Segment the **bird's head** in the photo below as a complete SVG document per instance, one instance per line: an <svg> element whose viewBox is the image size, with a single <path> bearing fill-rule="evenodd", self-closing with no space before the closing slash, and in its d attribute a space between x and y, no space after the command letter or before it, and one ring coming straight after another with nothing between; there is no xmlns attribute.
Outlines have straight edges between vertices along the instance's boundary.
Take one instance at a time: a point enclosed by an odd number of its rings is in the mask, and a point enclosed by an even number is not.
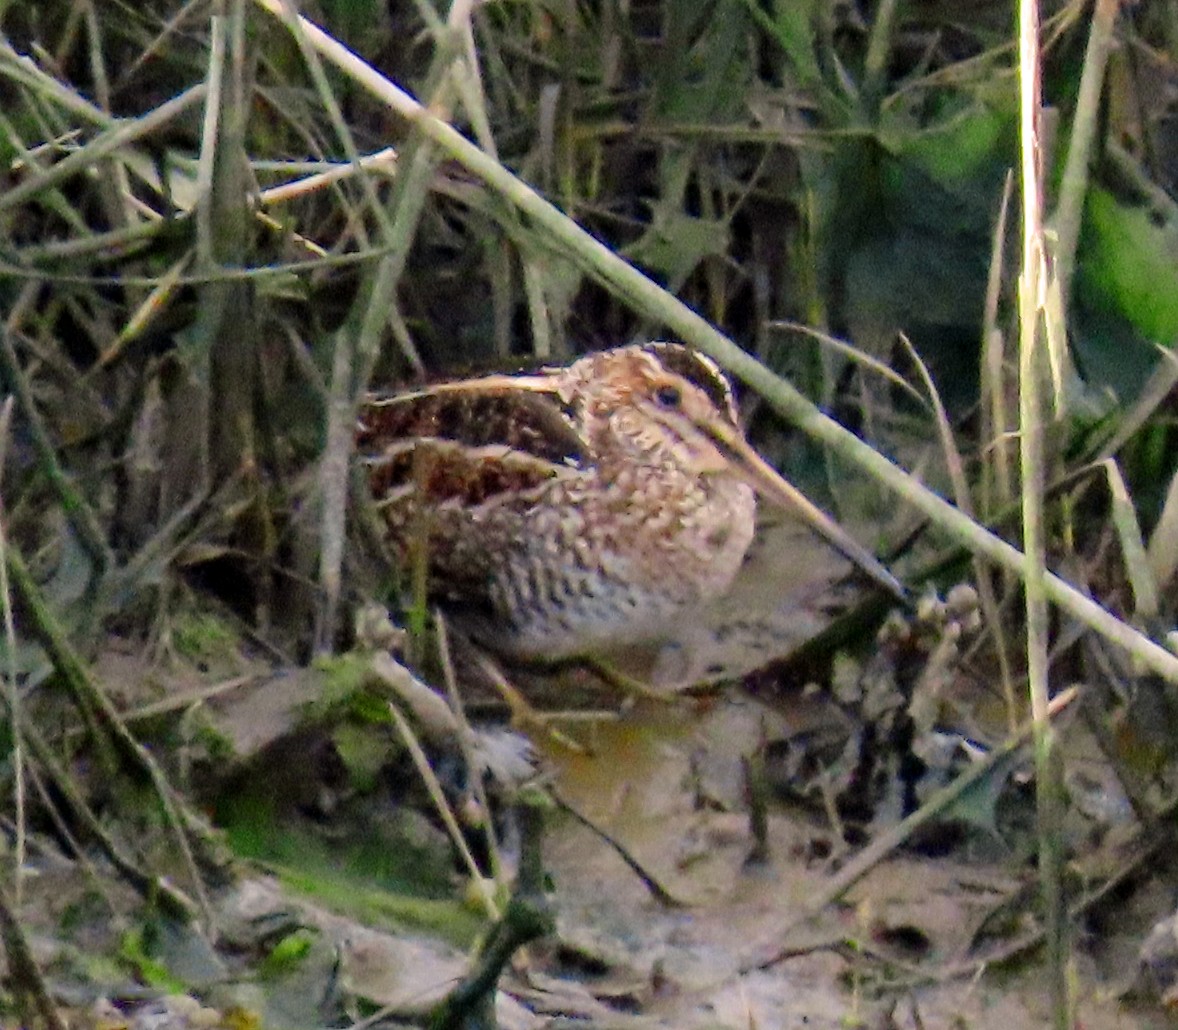
<svg viewBox="0 0 1178 1030"><path fill-rule="evenodd" d="M723 440L741 437L730 385L719 368L709 359L675 343L656 343L592 353L572 364L561 377L560 395L599 460L674 468L693 476L734 475L733 464Z"/></svg>
<svg viewBox="0 0 1178 1030"><path fill-rule="evenodd" d="M723 475L741 480L763 498L798 519L892 593L904 597L904 588L868 550L763 460L745 438L738 422L731 386L718 365L709 358L678 344L660 342L618 348L589 355L568 366L560 392L565 405L573 405L589 446L600 453L612 446L633 459L674 466L700 477Z"/></svg>

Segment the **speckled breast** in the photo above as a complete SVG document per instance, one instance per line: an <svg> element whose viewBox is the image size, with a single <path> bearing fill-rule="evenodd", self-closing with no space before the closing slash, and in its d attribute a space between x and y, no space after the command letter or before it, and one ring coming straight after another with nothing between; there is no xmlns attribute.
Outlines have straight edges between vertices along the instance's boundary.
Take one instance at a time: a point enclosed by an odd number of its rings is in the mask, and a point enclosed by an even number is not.
<svg viewBox="0 0 1178 1030"><path fill-rule="evenodd" d="M548 499L523 511L484 512L487 539L510 537L513 545L488 553L490 580L488 598L493 611L492 647L527 656L564 657L635 643L657 641L701 605L719 596L729 587L753 538L756 503L751 489L735 479L718 476L695 487L689 499L665 497L661 503L639 502L626 483L614 494L586 484L581 496ZM508 534L498 522L509 518L513 524Z"/></svg>

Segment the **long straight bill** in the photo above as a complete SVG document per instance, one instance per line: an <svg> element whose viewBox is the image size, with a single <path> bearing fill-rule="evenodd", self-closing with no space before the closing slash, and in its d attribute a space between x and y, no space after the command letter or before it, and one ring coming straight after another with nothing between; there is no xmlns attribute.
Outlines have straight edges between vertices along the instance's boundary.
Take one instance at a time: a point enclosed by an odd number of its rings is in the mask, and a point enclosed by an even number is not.
<svg viewBox="0 0 1178 1030"><path fill-rule="evenodd" d="M877 558L801 492L767 464L738 431L727 427L709 426L710 433L729 455L734 468L757 493L800 519L881 586L901 600L908 596L907 589Z"/></svg>

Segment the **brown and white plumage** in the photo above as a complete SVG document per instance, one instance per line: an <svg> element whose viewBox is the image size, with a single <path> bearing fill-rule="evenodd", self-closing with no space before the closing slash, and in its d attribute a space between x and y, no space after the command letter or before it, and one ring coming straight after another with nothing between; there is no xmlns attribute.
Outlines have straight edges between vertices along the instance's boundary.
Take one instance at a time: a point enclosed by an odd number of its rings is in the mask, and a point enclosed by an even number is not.
<svg viewBox="0 0 1178 1030"><path fill-rule="evenodd" d="M757 492L786 508L892 591L900 587L879 563L761 460L739 430L729 383L711 360L677 344L658 343L605 350L536 374L486 376L373 400L363 409L358 443L394 546L404 562L419 543L424 548L432 594L461 610L481 639L498 650L529 656L561 657L659 638L681 617L727 590L753 537Z"/></svg>

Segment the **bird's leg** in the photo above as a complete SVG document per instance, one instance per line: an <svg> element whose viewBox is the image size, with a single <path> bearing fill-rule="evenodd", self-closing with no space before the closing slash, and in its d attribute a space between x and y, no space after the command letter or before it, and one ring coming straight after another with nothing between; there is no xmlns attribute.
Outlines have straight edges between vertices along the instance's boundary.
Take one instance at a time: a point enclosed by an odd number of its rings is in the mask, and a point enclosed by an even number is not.
<svg viewBox="0 0 1178 1030"><path fill-rule="evenodd" d="M439 610L434 611L435 642L442 667L442 674L450 694L450 705L455 706L462 704L457 696L457 683L473 675L480 691L492 688L509 708L512 726L533 735L540 733L545 734L565 748L580 753L585 751L584 747L550 725L554 720L566 718L563 713L545 713L537 710L518 687L507 679L496 657L477 641L466 633L455 629ZM456 665L465 670L463 675L456 674Z"/></svg>
<svg viewBox="0 0 1178 1030"><path fill-rule="evenodd" d="M543 734L560 746L579 754L587 753L584 746L557 728L553 723L572 717L580 717L583 713L543 712L535 708L522 692L509 681L491 657L480 652L477 657L480 668L501 696L511 712L511 722L513 726L526 732ZM616 717L616 713L593 713L593 718Z"/></svg>
<svg viewBox="0 0 1178 1030"><path fill-rule="evenodd" d="M676 704L680 697L675 693L657 689L648 683L624 673L606 659L592 655L588 655L576 660L605 683L629 697L653 701L662 704Z"/></svg>
<svg viewBox="0 0 1178 1030"><path fill-rule="evenodd" d="M677 703L680 699L676 692L658 689L643 679L623 672L611 659L592 653L560 657L531 656L511 659L515 665L543 674L555 674L565 670L585 670L607 687L615 690L627 698L653 701L664 705Z"/></svg>

